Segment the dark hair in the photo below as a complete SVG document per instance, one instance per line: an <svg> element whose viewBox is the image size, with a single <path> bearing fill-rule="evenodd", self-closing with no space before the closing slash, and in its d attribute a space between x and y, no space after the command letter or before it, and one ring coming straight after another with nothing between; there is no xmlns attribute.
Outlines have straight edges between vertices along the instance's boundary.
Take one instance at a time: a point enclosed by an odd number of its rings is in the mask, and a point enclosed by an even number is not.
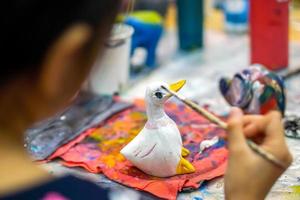
<svg viewBox="0 0 300 200"><path fill-rule="evenodd" d="M1 3L0 14L0 21L1 25L0 38L1 58L0 62L2 65L0 69L0 85L11 79L15 76L31 70L35 70L41 62L46 51L55 39L68 27L77 22L83 22L88 24L96 30L100 24L110 26L116 14L119 7L119 0L5 0Z"/></svg>

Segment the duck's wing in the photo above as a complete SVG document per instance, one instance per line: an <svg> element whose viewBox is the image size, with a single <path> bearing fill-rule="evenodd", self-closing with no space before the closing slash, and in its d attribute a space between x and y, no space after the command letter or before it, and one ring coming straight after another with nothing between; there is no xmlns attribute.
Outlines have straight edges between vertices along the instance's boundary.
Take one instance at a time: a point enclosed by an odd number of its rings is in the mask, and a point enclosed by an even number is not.
<svg viewBox="0 0 300 200"><path fill-rule="evenodd" d="M152 137L154 136L151 129L144 128L134 139L121 150L121 152L126 158L130 160L133 159L141 159L145 158L151 154L157 145L156 138L157 137Z"/></svg>

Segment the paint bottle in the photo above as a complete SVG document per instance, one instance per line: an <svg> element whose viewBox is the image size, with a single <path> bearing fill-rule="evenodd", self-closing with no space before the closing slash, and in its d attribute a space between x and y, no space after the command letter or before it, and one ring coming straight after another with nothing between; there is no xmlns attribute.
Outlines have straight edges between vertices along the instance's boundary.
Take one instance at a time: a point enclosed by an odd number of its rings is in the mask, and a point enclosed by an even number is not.
<svg viewBox="0 0 300 200"><path fill-rule="evenodd" d="M250 32L251 54L251 64L257 63L262 64L271 70L278 70L283 69L288 67L288 32L289 10L289 0L250 0Z"/></svg>
<svg viewBox="0 0 300 200"><path fill-rule="evenodd" d="M234 33L245 33L248 29L248 20L249 8L249 4L248 0L226 0L224 4L225 25L225 28L227 32Z"/></svg>
<svg viewBox="0 0 300 200"><path fill-rule="evenodd" d="M204 47L203 46L203 20L204 16L203 5L203 0L177 0L177 9L178 17L177 15L178 27L179 45L181 50L191 50Z"/></svg>

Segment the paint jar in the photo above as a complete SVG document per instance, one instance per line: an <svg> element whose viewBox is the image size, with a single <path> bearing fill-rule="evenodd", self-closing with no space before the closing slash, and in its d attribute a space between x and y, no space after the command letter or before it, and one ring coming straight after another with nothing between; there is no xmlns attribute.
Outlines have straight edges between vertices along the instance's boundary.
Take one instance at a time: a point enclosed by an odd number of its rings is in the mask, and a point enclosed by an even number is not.
<svg viewBox="0 0 300 200"><path fill-rule="evenodd" d="M225 25L225 30L230 33L245 33L248 29L248 21L249 5L248 0L226 0L224 5Z"/></svg>
<svg viewBox="0 0 300 200"><path fill-rule="evenodd" d="M191 50L204 47L203 46L203 29L204 9L203 0L177 0L177 9L178 17L177 15L178 25L179 45L181 50Z"/></svg>
<svg viewBox="0 0 300 200"><path fill-rule="evenodd" d="M88 80L87 81L85 88L90 91L96 94L111 94L122 91L126 85L129 79L130 61L131 38L134 30L131 26L123 24L115 24L110 37L105 44L105 49L103 55L99 55L99 57L96 61L92 69Z"/></svg>

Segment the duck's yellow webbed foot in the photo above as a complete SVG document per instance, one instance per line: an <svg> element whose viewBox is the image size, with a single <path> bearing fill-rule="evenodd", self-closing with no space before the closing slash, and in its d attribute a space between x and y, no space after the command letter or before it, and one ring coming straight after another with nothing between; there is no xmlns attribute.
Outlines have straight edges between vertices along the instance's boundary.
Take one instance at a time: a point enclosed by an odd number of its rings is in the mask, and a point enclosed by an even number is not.
<svg viewBox="0 0 300 200"><path fill-rule="evenodd" d="M179 176L179 174L184 174L191 173L195 172L195 169L193 165L187 160L183 158L181 158L179 162L177 167L176 172Z"/></svg>
<svg viewBox="0 0 300 200"><path fill-rule="evenodd" d="M191 152L187 149L183 147L182 148L181 155L184 157L188 156L190 153Z"/></svg>

